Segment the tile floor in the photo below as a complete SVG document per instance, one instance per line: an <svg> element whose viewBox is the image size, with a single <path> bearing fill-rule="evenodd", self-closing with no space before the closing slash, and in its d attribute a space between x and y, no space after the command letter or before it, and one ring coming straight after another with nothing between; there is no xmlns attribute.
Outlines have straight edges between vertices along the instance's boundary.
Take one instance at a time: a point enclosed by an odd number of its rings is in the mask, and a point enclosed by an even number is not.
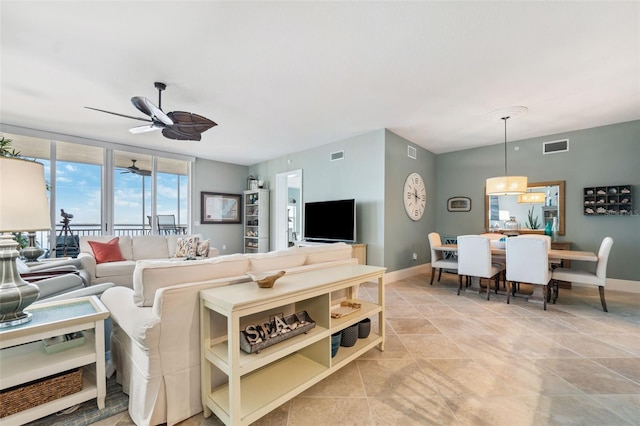
<svg viewBox="0 0 640 426"><path fill-rule="evenodd" d="M489 302L484 295L469 291L456 296L457 276L444 274L440 283L429 286L429 275L425 274L386 284L387 338L385 352L373 350L258 421L256 425L506 425L640 425L640 294L606 291L609 314L602 311L597 289L576 287L571 290L560 290L559 302L543 312L542 305L517 298L507 305L505 294L493 294ZM217 425L222 423L212 416L207 420L200 414L182 422L181 426ZM133 425L126 412L96 423L100 426ZM361 287L361 296L375 298L373 287L366 284Z"/></svg>

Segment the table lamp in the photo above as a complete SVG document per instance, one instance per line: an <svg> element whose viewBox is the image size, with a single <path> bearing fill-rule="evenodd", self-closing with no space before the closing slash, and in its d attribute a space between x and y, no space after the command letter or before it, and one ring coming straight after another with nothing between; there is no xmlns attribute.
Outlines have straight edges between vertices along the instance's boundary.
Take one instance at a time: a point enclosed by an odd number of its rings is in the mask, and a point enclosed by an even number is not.
<svg viewBox="0 0 640 426"><path fill-rule="evenodd" d="M50 214L46 192L46 182L44 176L44 166L40 163L14 158L0 157L0 317L0 328L18 325L31 320L31 314L23 310L36 300L39 294L39 290L37 286L26 282L20 277L15 260L19 255L18 249L19 245L14 239L12 232L47 230L51 228Z"/></svg>

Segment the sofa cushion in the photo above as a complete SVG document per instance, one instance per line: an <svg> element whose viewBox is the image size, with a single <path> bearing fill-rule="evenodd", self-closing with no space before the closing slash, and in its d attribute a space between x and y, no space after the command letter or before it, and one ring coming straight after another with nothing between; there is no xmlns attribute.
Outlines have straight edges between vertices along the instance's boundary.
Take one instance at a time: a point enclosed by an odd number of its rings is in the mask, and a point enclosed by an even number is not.
<svg viewBox="0 0 640 426"><path fill-rule="evenodd" d="M87 241L90 246L97 264L112 262L124 261L126 260L123 256L119 244L119 239L120 238L116 237L105 243L96 241Z"/></svg>
<svg viewBox="0 0 640 426"><path fill-rule="evenodd" d="M137 236L132 238L133 258L135 260L157 259L160 258L164 259L170 257L167 242L164 236L154 235L147 235L143 236Z"/></svg>
<svg viewBox="0 0 640 426"><path fill-rule="evenodd" d="M104 263L96 265L96 277L102 278L109 277L129 275L132 275L136 265L136 261L130 260L127 260L119 262L112 262Z"/></svg>
<svg viewBox="0 0 640 426"><path fill-rule="evenodd" d="M99 242L106 243L114 239L114 236L81 236L79 242L80 240L80 251L93 254L93 251L89 243L91 241L95 241ZM121 253L125 259L129 260L133 260L132 241L132 236L119 236L119 241L118 242L120 249Z"/></svg>
<svg viewBox="0 0 640 426"><path fill-rule="evenodd" d="M196 252L196 256L201 257L208 257L209 253L210 244L210 240L208 239L203 241L198 241Z"/></svg>
<svg viewBox="0 0 640 426"><path fill-rule="evenodd" d="M182 238L178 238L177 243L176 252L175 256L179 258L182 257L195 257L199 238L195 236L187 236Z"/></svg>
<svg viewBox="0 0 640 426"><path fill-rule="evenodd" d="M278 270L300 266L305 263L306 255L297 249L293 250L286 249L284 250L265 253L252 254L247 256L250 260L251 264L251 271L260 272Z"/></svg>
<svg viewBox="0 0 640 426"><path fill-rule="evenodd" d="M332 243L334 244L329 244L313 246L303 246L298 249L306 255L306 260L305 264L310 264L328 262L338 260L347 259L352 257L352 247L345 243Z"/></svg>
<svg viewBox="0 0 640 426"><path fill-rule="evenodd" d="M139 306L153 306L155 294L158 289L186 283L191 283L211 280L220 278L241 276L245 274L249 266L249 260L243 254L238 254L209 259L186 261L139 261L133 273L134 303Z"/></svg>

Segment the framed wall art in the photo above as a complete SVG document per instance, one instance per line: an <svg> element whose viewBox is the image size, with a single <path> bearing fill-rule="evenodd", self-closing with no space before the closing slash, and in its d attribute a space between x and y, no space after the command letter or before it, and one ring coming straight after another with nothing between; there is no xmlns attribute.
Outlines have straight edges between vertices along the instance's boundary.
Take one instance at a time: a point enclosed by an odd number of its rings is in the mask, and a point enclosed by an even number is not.
<svg viewBox="0 0 640 426"><path fill-rule="evenodd" d="M241 223L240 215L241 211L241 194L214 193L210 192L201 192L201 224L234 223Z"/></svg>
<svg viewBox="0 0 640 426"><path fill-rule="evenodd" d="M469 212L471 209L471 199L467 197L452 197L447 200L447 210L451 212Z"/></svg>

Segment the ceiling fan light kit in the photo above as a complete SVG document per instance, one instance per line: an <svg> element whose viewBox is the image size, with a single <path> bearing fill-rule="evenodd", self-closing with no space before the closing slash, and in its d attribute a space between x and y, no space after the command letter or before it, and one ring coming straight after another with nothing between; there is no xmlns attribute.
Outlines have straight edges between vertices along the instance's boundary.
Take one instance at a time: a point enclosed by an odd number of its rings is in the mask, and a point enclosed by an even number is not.
<svg viewBox="0 0 640 426"><path fill-rule="evenodd" d="M161 103L161 94L166 88L166 84L159 82L153 84L158 91L158 107L146 98L137 96L131 98L132 104L140 111L150 118L144 118L131 116L90 107L85 108L114 115L146 122L151 124L133 127L129 130L133 134L138 134L156 130L162 130L162 134L167 138L177 140L200 141L202 133L218 124L200 115L182 111L175 111L166 113L162 110Z"/></svg>
<svg viewBox="0 0 640 426"><path fill-rule="evenodd" d="M505 134L504 139L504 176L486 178L486 195L515 195L527 193L528 181L526 176L509 176L507 170L507 119L514 118L527 112L528 108L521 106L503 108L490 112L490 117L494 119L498 118L504 121Z"/></svg>

